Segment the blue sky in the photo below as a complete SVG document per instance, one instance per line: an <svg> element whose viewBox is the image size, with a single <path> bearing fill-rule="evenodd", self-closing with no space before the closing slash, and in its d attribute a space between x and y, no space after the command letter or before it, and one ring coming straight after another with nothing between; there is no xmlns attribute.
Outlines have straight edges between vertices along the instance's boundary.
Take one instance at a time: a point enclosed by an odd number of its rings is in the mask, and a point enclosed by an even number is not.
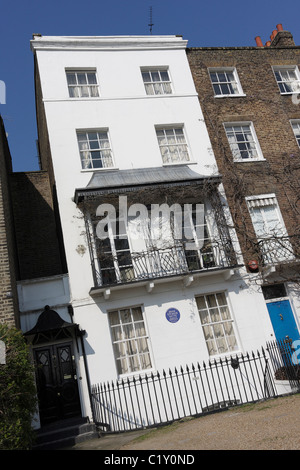
<svg viewBox="0 0 300 470"><path fill-rule="evenodd" d="M4 120L13 160L14 171L29 171L38 170L36 143L37 138L35 112L33 56L29 44L32 34L73 36L78 35L149 35L149 12L152 5L153 34L162 35L181 34L190 47L217 46L255 46L255 36L261 36L264 44L278 23L293 34L296 44L300 46L299 11L299 2L295 0L274 0L270 1L256 0L245 2L238 0L217 0L211 1L189 0L89 0L82 1L74 0L29 0L10 0L5 2L0 0L0 79L6 83L6 104L0 104L0 112Z"/></svg>

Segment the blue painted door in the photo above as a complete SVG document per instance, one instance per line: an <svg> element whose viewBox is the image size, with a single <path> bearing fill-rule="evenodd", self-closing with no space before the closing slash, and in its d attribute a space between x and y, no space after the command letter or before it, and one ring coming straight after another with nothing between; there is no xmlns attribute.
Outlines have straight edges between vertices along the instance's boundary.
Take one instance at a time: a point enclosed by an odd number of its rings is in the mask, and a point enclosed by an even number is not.
<svg viewBox="0 0 300 470"><path fill-rule="evenodd" d="M270 317L274 331L277 340L287 339L288 336L292 341L300 339L299 331L291 308L289 300L281 300L273 302L267 304L267 306Z"/></svg>

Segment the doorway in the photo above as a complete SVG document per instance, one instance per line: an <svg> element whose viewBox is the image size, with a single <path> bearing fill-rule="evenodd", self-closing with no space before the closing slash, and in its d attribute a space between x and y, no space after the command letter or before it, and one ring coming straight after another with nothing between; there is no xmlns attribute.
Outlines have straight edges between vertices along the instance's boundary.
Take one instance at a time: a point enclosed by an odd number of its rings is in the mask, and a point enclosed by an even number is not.
<svg viewBox="0 0 300 470"><path fill-rule="evenodd" d="M36 371L37 388L41 425L45 425L63 419L79 416L81 415L80 398L79 396L72 341L63 343L48 345L34 349L34 355Z"/></svg>
<svg viewBox="0 0 300 470"><path fill-rule="evenodd" d="M290 302L287 295L286 289L284 284L275 284L277 285L264 286L262 289L266 301L269 314L275 335L276 340L287 341L291 343L300 339L300 336L298 328Z"/></svg>

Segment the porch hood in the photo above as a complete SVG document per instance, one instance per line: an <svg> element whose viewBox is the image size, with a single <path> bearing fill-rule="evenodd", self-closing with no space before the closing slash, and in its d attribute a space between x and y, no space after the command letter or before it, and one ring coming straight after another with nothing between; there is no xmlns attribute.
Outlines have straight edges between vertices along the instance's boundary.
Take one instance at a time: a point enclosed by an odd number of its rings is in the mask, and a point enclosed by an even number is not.
<svg viewBox="0 0 300 470"><path fill-rule="evenodd" d="M73 330L77 336L79 333L79 325L74 323L68 322L63 320L57 312L53 310L47 305L46 305L43 311L38 318L35 326L30 330L24 333L24 336L29 339L29 338L34 345L42 341L50 341L55 339L59 339L70 336L70 332Z"/></svg>
<svg viewBox="0 0 300 470"><path fill-rule="evenodd" d="M220 183L221 179L221 175L208 176L197 173L192 170L187 166L179 166L177 167L156 167L125 170L105 171L98 171L94 172L88 184L85 188L76 189L74 199L76 204L88 197L93 197L110 193L122 193L126 191L135 191L140 188L155 185L164 186L185 185L198 183L201 184L205 181Z"/></svg>

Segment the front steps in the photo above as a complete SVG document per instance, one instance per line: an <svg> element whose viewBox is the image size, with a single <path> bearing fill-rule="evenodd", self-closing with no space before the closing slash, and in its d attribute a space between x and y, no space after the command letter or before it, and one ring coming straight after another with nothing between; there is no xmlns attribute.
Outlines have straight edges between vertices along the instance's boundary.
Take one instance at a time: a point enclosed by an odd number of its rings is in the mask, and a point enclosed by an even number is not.
<svg viewBox="0 0 300 470"><path fill-rule="evenodd" d="M33 450L55 450L69 447L77 443L93 438L99 438L99 434L94 423L90 423L87 418L71 418L73 419L68 419L44 426L36 432L36 440L32 449Z"/></svg>

